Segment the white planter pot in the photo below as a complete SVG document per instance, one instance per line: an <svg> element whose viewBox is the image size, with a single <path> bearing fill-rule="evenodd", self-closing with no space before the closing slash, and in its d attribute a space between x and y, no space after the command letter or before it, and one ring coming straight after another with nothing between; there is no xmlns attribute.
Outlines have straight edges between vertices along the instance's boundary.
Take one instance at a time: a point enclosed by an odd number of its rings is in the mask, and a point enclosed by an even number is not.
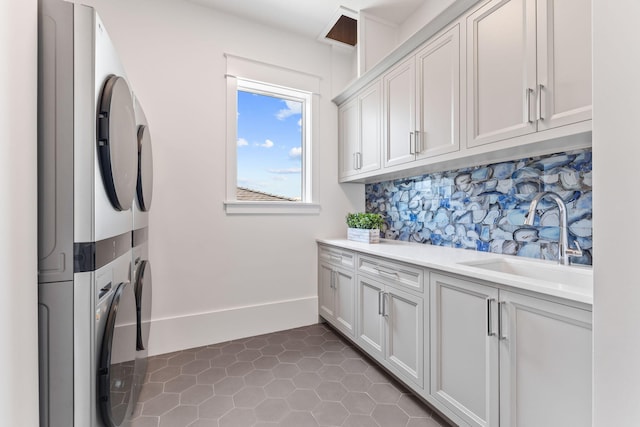
<svg viewBox="0 0 640 427"><path fill-rule="evenodd" d="M361 242L366 243L379 243L380 239L380 229L366 229L348 228L347 239L349 240Z"/></svg>

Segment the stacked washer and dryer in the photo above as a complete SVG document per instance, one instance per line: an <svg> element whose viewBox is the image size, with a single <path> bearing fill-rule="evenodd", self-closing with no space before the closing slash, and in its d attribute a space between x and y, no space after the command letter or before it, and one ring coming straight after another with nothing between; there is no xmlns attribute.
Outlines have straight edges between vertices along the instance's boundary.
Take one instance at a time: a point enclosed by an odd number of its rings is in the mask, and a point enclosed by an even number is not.
<svg viewBox="0 0 640 427"><path fill-rule="evenodd" d="M128 83L124 69L99 17L92 8L57 0L39 0L39 84L38 139L39 297L40 427L119 427L129 425L146 371L146 362L151 313L151 269L148 258L148 213L151 202L152 182L151 138L145 116Z"/></svg>

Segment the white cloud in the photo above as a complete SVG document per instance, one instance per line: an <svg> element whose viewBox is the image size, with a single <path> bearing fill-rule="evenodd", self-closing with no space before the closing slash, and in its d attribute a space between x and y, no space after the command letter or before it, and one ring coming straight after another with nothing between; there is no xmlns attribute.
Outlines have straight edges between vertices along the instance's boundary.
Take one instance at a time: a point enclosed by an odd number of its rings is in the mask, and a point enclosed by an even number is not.
<svg viewBox="0 0 640 427"><path fill-rule="evenodd" d="M268 171L269 173L278 174L297 174L301 173L301 168L288 168L284 169L269 169Z"/></svg>
<svg viewBox="0 0 640 427"><path fill-rule="evenodd" d="M289 157L293 159L300 158L302 153L302 147L293 147L289 152Z"/></svg>
<svg viewBox="0 0 640 427"><path fill-rule="evenodd" d="M301 117L298 121L298 126L301 127L302 126Z"/></svg>
<svg viewBox="0 0 640 427"><path fill-rule="evenodd" d="M275 181L286 181L287 179L287 177L283 175L277 175L271 178Z"/></svg>
<svg viewBox="0 0 640 427"><path fill-rule="evenodd" d="M247 140L243 138L239 138L237 142L237 146L239 147L244 146L248 146L249 144Z"/></svg>
<svg viewBox="0 0 640 427"><path fill-rule="evenodd" d="M260 145L261 147L268 148L272 148L274 146L274 142L268 139L266 139L264 143Z"/></svg>
<svg viewBox="0 0 640 427"><path fill-rule="evenodd" d="M279 110L275 117L279 120L283 120L291 116L301 114L301 109L302 103L296 101L284 100L287 108Z"/></svg>

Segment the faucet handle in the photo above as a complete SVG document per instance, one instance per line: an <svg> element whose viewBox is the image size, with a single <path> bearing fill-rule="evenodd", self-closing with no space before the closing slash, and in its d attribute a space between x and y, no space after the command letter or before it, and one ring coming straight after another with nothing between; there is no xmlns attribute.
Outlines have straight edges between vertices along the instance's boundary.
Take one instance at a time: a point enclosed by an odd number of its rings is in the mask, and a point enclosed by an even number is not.
<svg viewBox="0 0 640 427"><path fill-rule="evenodd" d="M579 257L583 255L583 252L577 240L574 240L574 244L576 245L576 249L569 247L565 250L568 256Z"/></svg>

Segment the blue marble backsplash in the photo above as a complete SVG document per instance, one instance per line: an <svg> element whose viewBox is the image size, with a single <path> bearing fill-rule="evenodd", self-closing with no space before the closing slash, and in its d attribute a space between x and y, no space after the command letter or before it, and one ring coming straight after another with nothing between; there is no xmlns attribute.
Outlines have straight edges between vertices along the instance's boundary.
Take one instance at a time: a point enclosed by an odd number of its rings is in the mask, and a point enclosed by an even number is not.
<svg viewBox="0 0 640 427"><path fill-rule="evenodd" d="M568 236L571 247L576 240L583 250L584 256L572 259L573 263L592 264L592 150L580 150L431 174L365 185L366 212L381 213L385 219L381 234L384 238L504 254L546 259L558 259L559 212L555 203L545 198L540 202L534 226L523 225L531 200L538 192L552 191L560 195L567 205L569 229Z"/></svg>

